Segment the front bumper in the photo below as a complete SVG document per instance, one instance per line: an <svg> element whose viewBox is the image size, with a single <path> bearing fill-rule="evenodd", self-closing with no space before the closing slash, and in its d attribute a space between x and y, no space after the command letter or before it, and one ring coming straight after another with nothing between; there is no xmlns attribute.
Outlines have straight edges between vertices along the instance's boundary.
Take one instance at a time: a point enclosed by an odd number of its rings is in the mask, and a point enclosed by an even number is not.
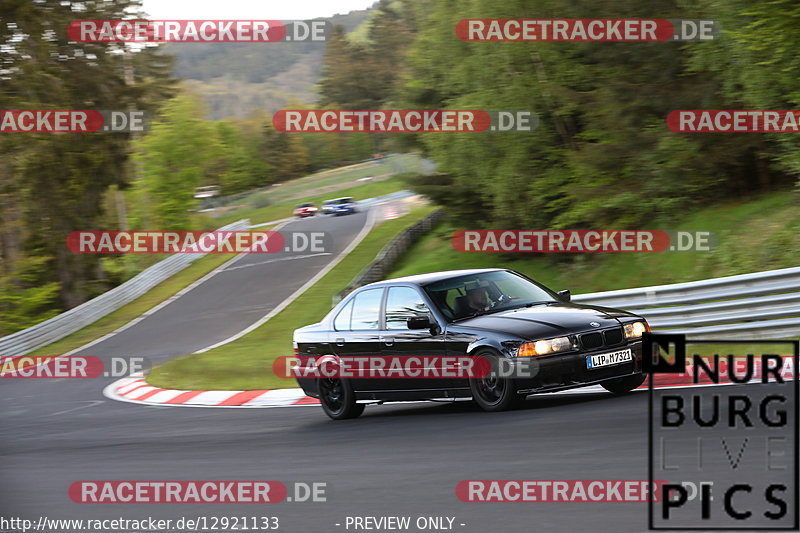
<svg viewBox="0 0 800 533"><path fill-rule="evenodd" d="M531 376L514 379L517 392L529 394L540 392L550 392L595 384L612 379L620 378L641 373L642 365L642 342L639 341L620 346L587 352L580 352L533 358L525 372L520 371L518 375ZM594 355L618 351L630 348L633 354L633 361L594 369L587 368L586 357ZM521 360L513 359L514 364Z"/></svg>

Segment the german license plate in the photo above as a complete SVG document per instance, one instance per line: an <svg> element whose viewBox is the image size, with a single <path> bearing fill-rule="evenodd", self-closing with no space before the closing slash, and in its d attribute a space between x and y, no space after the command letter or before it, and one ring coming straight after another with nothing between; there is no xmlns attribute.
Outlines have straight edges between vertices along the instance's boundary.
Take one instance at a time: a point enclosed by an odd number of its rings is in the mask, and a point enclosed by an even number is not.
<svg viewBox="0 0 800 533"><path fill-rule="evenodd" d="M619 351L589 356L586 356L586 360L587 368L592 369L620 364L634 360L631 349L628 349Z"/></svg>

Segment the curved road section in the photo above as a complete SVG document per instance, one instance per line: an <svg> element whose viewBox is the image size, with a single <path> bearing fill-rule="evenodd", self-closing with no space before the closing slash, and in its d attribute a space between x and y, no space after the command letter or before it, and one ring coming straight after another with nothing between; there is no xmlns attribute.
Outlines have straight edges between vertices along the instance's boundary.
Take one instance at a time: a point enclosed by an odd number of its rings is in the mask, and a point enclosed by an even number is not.
<svg viewBox="0 0 800 533"><path fill-rule="evenodd" d="M168 531L186 531L175 524L178 519L207 519L205 532L231 530L212 526L214 517L278 518L278 532L411 531L518 532L525 531L646 531L646 504L637 503L464 503L457 498L456 487L464 479L597 479L642 480L647 478L647 394L633 394L621 397L593 393L535 398L518 411L490 414L479 411L471 402L371 406L359 420L330 422L318 408L254 409L211 409L146 407L108 400L100 393L112 379L0 379L0 517L31 519L146 519L150 517L174 520ZM316 217L289 223L283 230L322 230L333 235L332 255L297 257L286 254L246 256L129 328L80 352L101 357L144 355L158 362L220 342L260 319L322 269L359 233L366 221L365 213L338 218ZM81 504L69 498L69 485L82 480L275 480L287 486L294 501L275 504ZM296 502L296 482L325 484L325 502ZM39 531L83 531L87 529L50 527ZM431 518L426 529L417 528L419 517ZM411 526L394 529L407 516Z"/></svg>

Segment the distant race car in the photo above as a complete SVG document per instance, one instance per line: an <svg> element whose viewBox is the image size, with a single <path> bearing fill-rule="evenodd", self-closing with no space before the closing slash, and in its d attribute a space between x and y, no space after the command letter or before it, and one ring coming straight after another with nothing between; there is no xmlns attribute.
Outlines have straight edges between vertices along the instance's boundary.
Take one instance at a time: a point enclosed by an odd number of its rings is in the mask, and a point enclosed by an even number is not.
<svg viewBox="0 0 800 533"><path fill-rule="evenodd" d="M297 360L292 372L307 395L320 399L323 410L332 420L360 416L366 403L470 397L485 411L499 411L511 408L531 394L598 384L616 395L638 388L645 379L642 369L642 334L651 330L643 317L619 309L571 303L569 291L555 292L517 272L505 269L474 269L423 274L377 282L359 288L343 300L318 323L295 330L293 338ZM438 356L444 367L470 367L479 360L493 371L482 374L428 376L424 379L398 375L364 375L351 373L355 360L389 358L401 367L423 357ZM444 360L457 356L461 359L455 365Z"/></svg>
<svg viewBox="0 0 800 533"><path fill-rule="evenodd" d="M294 215L298 217L302 218L310 216L314 216L318 210L313 204L309 203L304 203L298 205L294 210Z"/></svg>
<svg viewBox="0 0 800 533"><path fill-rule="evenodd" d="M358 212L355 200L351 197L344 197L340 198L327 200L322 204L322 214L331 214L337 216L350 214Z"/></svg>

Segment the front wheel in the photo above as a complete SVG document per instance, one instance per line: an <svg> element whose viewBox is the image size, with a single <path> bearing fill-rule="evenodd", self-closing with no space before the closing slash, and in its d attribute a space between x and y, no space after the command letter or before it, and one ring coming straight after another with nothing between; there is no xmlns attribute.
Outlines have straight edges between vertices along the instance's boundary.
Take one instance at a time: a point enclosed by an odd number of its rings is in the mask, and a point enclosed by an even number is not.
<svg viewBox="0 0 800 533"><path fill-rule="evenodd" d="M638 388L645 380L646 376L642 373L606 381L601 383L602 387L614 394L623 394Z"/></svg>
<svg viewBox="0 0 800 533"><path fill-rule="evenodd" d="M325 378L320 381L319 386L320 400L323 410L327 416L334 420L339 420L359 417L364 411L365 405L356 403L355 394L350 383L346 380L339 378Z"/></svg>
<svg viewBox="0 0 800 533"><path fill-rule="evenodd" d="M483 410L489 412L495 412L509 410L525 401L526 395L517 394L513 379L496 375L498 367L498 361L500 356L492 352L477 353L477 357L483 357L490 361L493 372L483 377L469 379L469 384L474 402Z"/></svg>

